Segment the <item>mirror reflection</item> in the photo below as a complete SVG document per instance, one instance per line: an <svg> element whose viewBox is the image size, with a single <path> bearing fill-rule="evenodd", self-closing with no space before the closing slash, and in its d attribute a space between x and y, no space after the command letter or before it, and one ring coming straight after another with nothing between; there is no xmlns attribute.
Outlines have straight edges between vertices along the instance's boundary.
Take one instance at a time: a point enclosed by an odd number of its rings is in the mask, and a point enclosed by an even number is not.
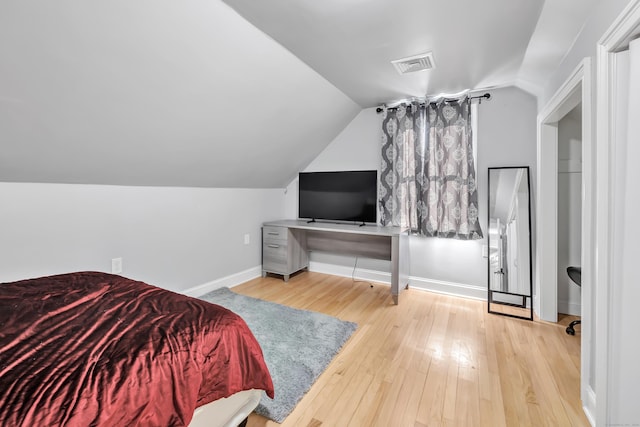
<svg viewBox="0 0 640 427"><path fill-rule="evenodd" d="M491 303L500 304L515 307L530 308L530 298L532 293L531 276L530 210L529 197L529 172L528 167L509 167L505 168L489 168L489 222L488 226L489 244L489 311L492 312Z"/></svg>

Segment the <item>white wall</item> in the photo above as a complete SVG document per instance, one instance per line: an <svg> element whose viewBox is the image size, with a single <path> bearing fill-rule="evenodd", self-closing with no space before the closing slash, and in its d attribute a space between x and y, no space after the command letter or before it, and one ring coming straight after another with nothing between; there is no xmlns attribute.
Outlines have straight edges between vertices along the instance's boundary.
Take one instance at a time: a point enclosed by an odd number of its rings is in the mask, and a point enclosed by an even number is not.
<svg viewBox="0 0 640 427"><path fill-rule="evenodd" d="M322 152L305 167L302 171L308 172L350 170L380 170L381 157L376 148L381 140L378 131L378 118L374 108L368 108L361 111ZM286 217L293 219L298 217L298 180L296 175L287 187L285 206Z"/></svg>
<svg viewBox="0 0 640 427"><path fill-rule="evenodd" d="M307 172L320 171L361 170L380 170L381 158L379 148L381 141L379 116L373 107L361 111L325 149L303 171ZM339 256L328 253L313 252L310 256L310 269L329 273L350 275L356 262L355 257ZM287 187L286 218L298 218L298 182L296 177ZM361 269L380 271L390 274L390 262L380 260L358 259L357 266Z"/></svg>
<svg viewBox="0 0 640 427"><path fill-rule="evenodd" d="M629 0L608 0L604 1L598 1L595 5L591 14L569 52L565 56L554 74L550 76L543 76L548 83L543 92L543 94L538 100L539 110L542 110L548 102L567 79L568 77L585 57L592 57L591 61L593 76L596 76L596 69L597 65L595 60L596 48L597 43L604 33L624 8L629 2ZM595 94L595 77L593 90Z"/></svg>
<svg viewBox="0 0 640 427"><path fill-rule="evenodd" d="M258 272L261 261L261 222L283 217L283 190L223 189L107 186L55 184L0 183L0 282L81 270L111 271L111 258L123 257L123 275L176 291L180 291L253 268ZM244 233L250 233L250 245L244 245Z"/></svg>
<svg viewBox="0 0 640 427"><path fill-rule="evenodd" d="M411 244L411 275L422 281L441 281L451 285L451 289L461 289L455 285L471 286L484 290L487 286L487 259L482 257L482 245L488 244L487 233L488 168L504 166L530 166L530 181L534 192L536 160L536 101L534 97L515 87L491 90L492 98L478 106L477 152L477 165L479 216L485 238L478 241L464 241L429 238L413 238Z"/></svg>
<svg viewBox="0 0 640 427"><path fill-rule="evenodd" d="M536 100L530 95L514 87L492 90L493 100L483 102L478 109L478 183L480 214L483 230L487 229L487 168L491 166L531 166L531 182L535 183L536 139ZM482 245L486 243L486 238L479 241L464 241L413 236L410 240L410 273L412 286L481 298L486 295L487 277L487 260L482 257ZM362 111L343 131L305 170L314 170L380 169L381 119L373 107ZM344 257L328 254L312 253L312 267L339 274L351 274L356 260L352 257ZM358 259L356 276L369 278L373 280L383 280L389 274L389 263L383 261ZM297 183L295 179L288 187L286 213L289 218L297 218Z"/></svg>
<svg viewBox="0 0 640 427"><path fill-rule="evenodd" d="M376 113L375 108L369 108L361 111L345 128L307 167L305 171L355 170L367 170L374 169L379 170L381 163L381 155L379 148L381 143L380 124L380 116Z"/></svg>

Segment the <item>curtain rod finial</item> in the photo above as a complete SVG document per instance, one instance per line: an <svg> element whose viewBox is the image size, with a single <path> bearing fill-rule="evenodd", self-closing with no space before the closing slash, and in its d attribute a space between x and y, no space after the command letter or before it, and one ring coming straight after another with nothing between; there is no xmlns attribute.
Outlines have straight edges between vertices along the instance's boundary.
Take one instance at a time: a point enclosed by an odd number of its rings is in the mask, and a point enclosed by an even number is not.
<svg viewBox="0 0 640 427"><path fill-rule="evenodd" d="M478 99L478 103L481 104L483 99L490 100L491 98L491 94L487 92L482 95L475 97Z"/></svg>

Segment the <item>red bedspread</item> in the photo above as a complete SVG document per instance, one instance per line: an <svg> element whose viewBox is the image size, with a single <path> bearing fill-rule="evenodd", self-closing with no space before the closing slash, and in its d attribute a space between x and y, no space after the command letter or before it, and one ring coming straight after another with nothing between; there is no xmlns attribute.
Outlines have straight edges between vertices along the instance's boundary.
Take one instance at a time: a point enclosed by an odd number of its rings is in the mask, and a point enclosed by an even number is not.
<svg viewBox="0 0 640 427"><path fill-rule="evenodd" d="M259 345L243 320L235 314L219 306L115 275L93 272L81 272L0 284L0 426L49 426L180 426L189 424L196 407L245 389L264 389L273 398L273 385Z"/></svg>

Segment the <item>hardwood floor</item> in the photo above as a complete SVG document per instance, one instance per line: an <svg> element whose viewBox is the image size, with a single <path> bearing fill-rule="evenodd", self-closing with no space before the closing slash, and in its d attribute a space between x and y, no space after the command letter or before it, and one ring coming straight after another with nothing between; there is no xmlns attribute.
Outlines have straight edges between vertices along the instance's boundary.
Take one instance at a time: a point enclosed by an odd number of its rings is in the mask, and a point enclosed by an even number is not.
<svg viewBox="0 0 640 427"><path fill-rule="evenodd" d="M429 426L589 426L579 398L580 346L579 332L573 337L565 333L565 325L515 319L488 314L485 302L448 296L410 289L401 294L399 306L393 305L388 286L304 271L292 277L287 284L277 277L259 278L233 288L235 292L298 308L321 312L358 323L358 329L281 426ZM280 425L252 413L247 427Z"/></svg>

